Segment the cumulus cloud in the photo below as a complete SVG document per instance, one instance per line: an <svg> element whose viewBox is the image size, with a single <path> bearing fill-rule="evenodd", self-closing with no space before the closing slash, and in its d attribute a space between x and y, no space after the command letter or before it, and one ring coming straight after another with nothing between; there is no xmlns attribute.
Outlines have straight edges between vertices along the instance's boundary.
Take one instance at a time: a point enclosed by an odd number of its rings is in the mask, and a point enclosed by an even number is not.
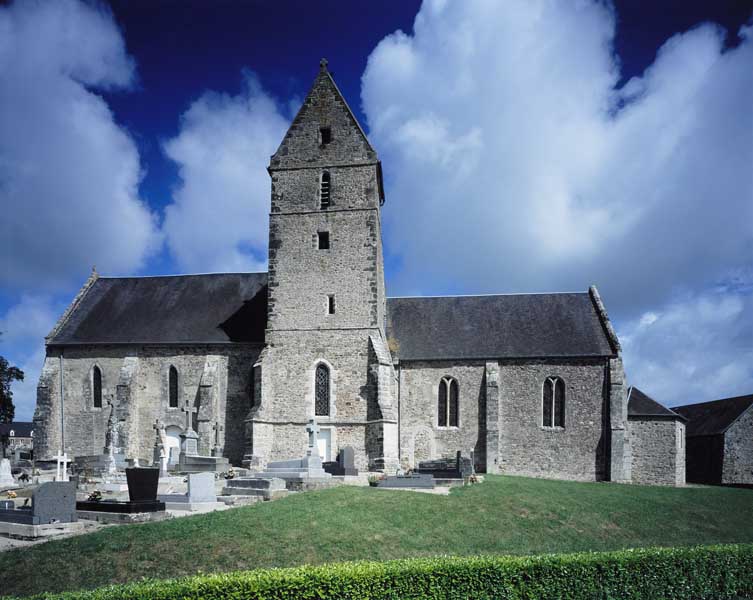
<svg viewBox="0 0 753 600"><path fill-rule="evenodd" d="M749 317L753 310L753 295L736 292L722 293L717 291L687 296L669 303L659 310L646 312L623 326L621 335L630 382L666 405L673 406L746 394L753 390L753 323Z"/></svg>
<svg viewBox="0 0 753 600"><path fill-rule="evenodd" d="M245 73L243 92L235 96L208 91L194 102L182 117L179 135L165 143L166 154L178 164L181 182L173 194L173 204L167 207L164 228L170 250L179 265L186 271L253 271L266 269L270 183L266 169L269 159L287 130L289 120L252 73Z"/></svg>
<svg viewBox="0 0 753 600"><path fill-rule="evenodd" d="M159 240L156 222L137 194L141 173L138 151L128 133L116 124L106 102L93 91L130 87L135 79L134 67L111 15L105 9L71 0L40 2L28 0L0 8L0 203L4 207L0 230L3 247L0 272L0 285L50 289L80 281L94 262L105 271L128 272L138 269Z"/></svg>
<svg viewBox="0 0 753 600"><path fill-rule="evenodd" d="M647 71L618 89L620 63L613 50L616 15L605 3L556 1L450 2L426 0L416 18L412 34L397 32L382 40L370 56L362 82L362 99L372 138L384 163L387 192L385 219L388 250L399 255L401 270L393 279L392 293L420 293L428 290L481 292L583 290L591 283L598 283L611 311L629 318L667 300L677 286L697 292L730 270L753 262L753 44L750 29L742 29L742 43L734 49L723 50L723 30L708 24L668 39Z"/></svg>
<svg viewBox="0 0 753 600"><path fill-rule="evenodd" d="M16 410L15 419L21 421L31 420L36 404L36 388L45 357L44 337L50 333L57 319L65 309L64 305L56 302L47 296L35 295L25 295L0 318L0 355L5 356L11 364L24 370L25 378L23 382L12 383L13 400Z"/></svg>

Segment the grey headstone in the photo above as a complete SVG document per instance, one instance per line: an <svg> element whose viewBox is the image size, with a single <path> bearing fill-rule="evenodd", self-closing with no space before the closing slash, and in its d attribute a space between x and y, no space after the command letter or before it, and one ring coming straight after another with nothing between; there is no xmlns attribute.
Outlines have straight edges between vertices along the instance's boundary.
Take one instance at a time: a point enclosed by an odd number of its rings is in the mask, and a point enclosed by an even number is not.
<svg viewBox="0 0 753 600"><path fill-rule="evenodd" d="M76 488L74 482L46 482L34 491L32 500L33 504L32 509L33 516L39 519L39 524L76 522Z"/></svg>
<svg viewBox="0 0 753 600"><path fill-rule="evenodd" d="M215 479L214 473L208 472L204 473L188 474L188 502L216 502Z"/></svg>
<svg viewBox="0 0 753 600"><path fill-rule="evenodd" d="M180 448L174 446L170 448L169 460L169 464L171 465L175 465L179 463Z"/></svg>

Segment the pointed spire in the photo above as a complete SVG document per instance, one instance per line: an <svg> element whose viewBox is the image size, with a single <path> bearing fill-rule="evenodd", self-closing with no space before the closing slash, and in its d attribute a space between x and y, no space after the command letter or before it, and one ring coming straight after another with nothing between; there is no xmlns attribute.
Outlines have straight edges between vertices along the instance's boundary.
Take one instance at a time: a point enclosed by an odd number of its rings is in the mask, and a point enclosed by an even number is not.
<svg viewBox="0 0 753 600"><path fill-rule="evenodd" d="M320 61L320 71L327 71L328 60L326 58L322 58Z"/></svg>

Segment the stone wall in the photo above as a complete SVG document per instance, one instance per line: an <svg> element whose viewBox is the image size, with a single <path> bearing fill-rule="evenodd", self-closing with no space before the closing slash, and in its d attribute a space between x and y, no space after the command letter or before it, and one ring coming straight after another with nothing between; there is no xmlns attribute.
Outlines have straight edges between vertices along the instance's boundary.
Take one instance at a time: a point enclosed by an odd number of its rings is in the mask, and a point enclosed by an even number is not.
<svg viewBox="0 0 753 600"><path fill-rule="evenodd" d="M724 456L722 474L722 484L753 484L753 407L749 407L727 430L724 436Z"/></svg>
<svg viewBox="0 0 753 600"><path fill-rule="evenodd" d="M685 484L685 425L678 419L643 417L634 416L629 418L628 429L632 455L632 482L644 484L680 486Z"/></svg>
<svg viewBox="0 0 753 600"><path fill-rule="evenodd" d="M232 346L81 346L64 348L65 451L75 456L103 453L111 401L115 406L120 450L128 457L148 462L152 460L155 437L153 426L158 417L167 426L184 427L187 418L181 408L189 403L199 408L193 419L193 426L200 435L200 453L209 454L214 443L213 425L217 420L224 428L223 438L224 454L236 465L242 460L244 445L243 423L250 406L249 390L252 366L260 351L257 345L236 344ZM50 348L38 391L38 403L35 421L39 428L39 459L51 458L58 450L60 445L60 422L59 349ZM179 373L178 385L179 399L177 408L170 408L168 397L168 370L172 364ZM102 407L95 407L92 395L91 373L95 364L102 371Z"/></svg>
<svg viewBox="0 0 753 600"><path fill-rule="evenodd" d="M262 398L250 417L247 454L256 460L255 466L260 467L269 461L295 458L305 454L307 442L305 425L315 414L315 373L317 365L323 364L328 367L330 375L330 415L315 417L320 426L331 430L333 458L339 448L347 445L354 447L356 466L364 471L384 455L374 426L386 419L379 405L377 380L374 376L374 358L370 349L368 336L361 329L345 330L295 331L268 331L269 344L264 354L261 369L262 384L261 388ZM371 332L377 336L381 333L376 329Z"/></svg>
<svg viewBox="0 0 753 600"><path fill-rule="evenodd" d="M420 461L443 457L454 457L459 449L465 457L473 450L477 469L484 470L486 441L484 398L485 394L484 379L485 363L480 361L412 361L400 363L399 373L400 381L400 449L401 461L406 468L416 467ZM438 394L440 382L444 376L457 379L459 392L459 421L457 427L438 426Z"/></svg>
<svg viewBox="0 0 753 600"><path fill-rule="evenodd" d="M545 360L500 361L499 373L500 434L499 471L503 473L541 477L592 481L606 479L608 413L606 391L607 368L603 359L566 360L549 359ZM564 380L566 393L565 406L565 425L561 428L542 427L542 385L548 376L557 376Z"/></svg>

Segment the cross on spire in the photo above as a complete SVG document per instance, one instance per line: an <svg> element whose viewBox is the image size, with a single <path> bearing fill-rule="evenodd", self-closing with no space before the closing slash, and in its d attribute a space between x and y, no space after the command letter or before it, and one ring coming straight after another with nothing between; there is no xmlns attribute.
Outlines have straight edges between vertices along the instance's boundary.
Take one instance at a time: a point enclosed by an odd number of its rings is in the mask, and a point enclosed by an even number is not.
<svg viewBox="0 0 753 600"><path fill-rule="evenodd" d="M320 61L320 70L327 70L328 61L326 58L322 58Z"/></svg>

